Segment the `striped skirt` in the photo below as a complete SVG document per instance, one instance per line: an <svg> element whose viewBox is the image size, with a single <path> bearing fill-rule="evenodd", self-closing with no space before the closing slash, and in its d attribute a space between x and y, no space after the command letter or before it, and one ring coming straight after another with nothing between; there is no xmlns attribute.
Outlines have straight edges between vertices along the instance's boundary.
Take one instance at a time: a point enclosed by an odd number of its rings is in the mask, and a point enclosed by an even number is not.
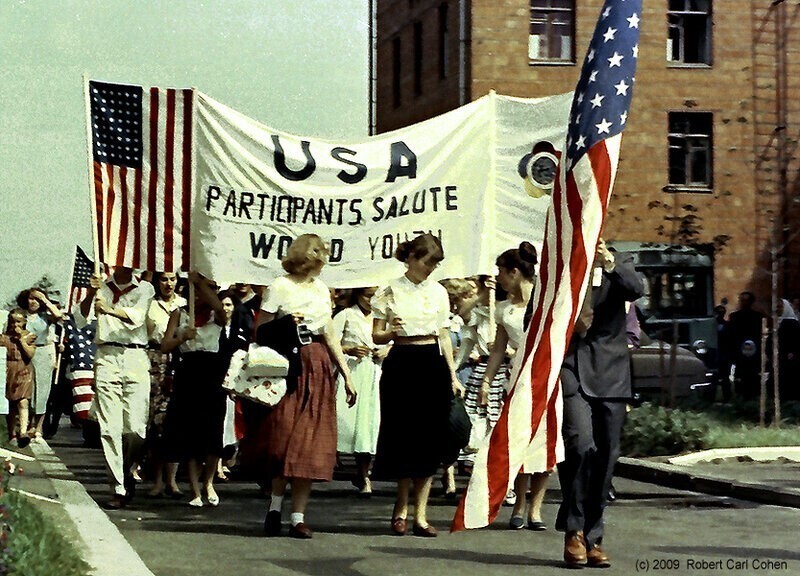
<svg viewBox="0 0 800 576"><path fill-rule="evenodd" d="M469 444L462 451L459 457L459 461L471 462L483 440L489 433L499 419L505 392L504 388L509 376L509 363L503 363L498 370L490 385L489 394L489 401L487 406L478 406L478 398L482 381L486 372L487 362L483 361L475 365L465 385L465 407L472 423L472 430Z"/></svg>

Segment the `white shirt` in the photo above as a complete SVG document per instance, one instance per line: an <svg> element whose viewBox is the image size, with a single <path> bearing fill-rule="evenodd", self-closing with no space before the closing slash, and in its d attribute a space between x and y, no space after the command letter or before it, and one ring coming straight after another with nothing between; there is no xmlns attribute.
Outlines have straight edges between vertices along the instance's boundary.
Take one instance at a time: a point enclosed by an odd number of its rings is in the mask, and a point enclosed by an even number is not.
<svg viewBox="0 0 800 576"><path fill-rule="evenodd" d="M151 301L146 318L147 329L150 342L161 343L163 339L171 313L176 309L180 308L186 305L186 301L182 296L175 295L171 301L167 302L159 298L155 298Z"/></svg>
<svg viewBox="0 0 800 576"><path fill-rule="evenodd" d="M107 343L132 344L146 345L148 340L147 329L145 320L150 303L154 295L154 287L148 282L140 282L134 278L132 282L134 288L130 291L121 295L118 302L113 303L113 293L108 284L113 283L113 279L102 284L98 292L110 306L124 310L130 321L125 321L109 314L102 314L97 317L97 325L95 342L98 346ZM73 314L77 327L81 328L87 325L96 318L94 307L93 301L87 318L80 312L80 302L73 307Z"/></svg>
<svg viewBox="0 0 800 576"><path fill-rule="evenodd" d="M373 350L376 346L372 338L372 314L365 315L357 304L341 311L333 317L333 324L335 333L340 340L343 347L348 346L365 346Z"/></svg>
<svg viewBox="0 0 800 576"><path fill-rule="evenodd" d="M210 318L206 324L196 327L196 333L195 337L184 342L178 347L182 353L199 351L214 352L219 352L219 341L222 327L215 323L215 316L212 311ZM180 318L176 335L180 338L189 326L189 316L187 311L182 309L180 313Z"/></svg>
<svg viewBox="0 0 800 576"><path fill-rule="evenodd" d="M313 334L322 334L331 317L332 310L330 292L327 286L317 278L305 283L296 283L287 276L283 276L276 279L268 288L261 306L262 311L274 314L279 318L291 313L298 313L303 315L303 322Z"/></svg>
<svg viewBox="0 0 800 576"><path fill-rule="evenodd" d="M502 325L508 335L510 347L516 350L524 338L524 317L526 305L516 305L506 300L497 303L495 314L496 321L498 325Z"/></svg>
<svg viewBox="0 0 800 576"><path fill-rule="evenodd" d="M429 278L417 284L413 283L405 275L390 282L388 286L381 289L373 296L371 303L374 318L385 320L389 325L394 317L402 318L404 325L397 335L406 336L417 336L438 335L440 329L449 327L450 308L448 295L446 289L437 282Z"/></svg>

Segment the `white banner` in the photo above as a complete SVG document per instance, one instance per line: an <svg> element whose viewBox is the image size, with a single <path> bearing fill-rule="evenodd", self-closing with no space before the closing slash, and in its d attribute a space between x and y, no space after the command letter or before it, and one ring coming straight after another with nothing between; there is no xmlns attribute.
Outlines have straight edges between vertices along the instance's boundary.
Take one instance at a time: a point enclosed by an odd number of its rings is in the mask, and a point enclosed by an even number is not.
<svg viewBox="0 0 800 576"><path fill-rule="evenodd" d="M489 95L443 115L397 131L360 140L332 141L291 135L261 124L198 92L196 101L195 172L195 204L192 215L192 266L221 284L236 282L267 284L284 273L279 262L293 238L304 233L316 233L331 245L331 258L321 277L331 288L379 285L403 272L403 265L392 257L398 243L426 231L441 238L446 258L435 274L438 279L493 272L496 255L526 239L540 247L544 232L544 217L550 197L547 193L564 139L571 94L528 100Z"/></svg>

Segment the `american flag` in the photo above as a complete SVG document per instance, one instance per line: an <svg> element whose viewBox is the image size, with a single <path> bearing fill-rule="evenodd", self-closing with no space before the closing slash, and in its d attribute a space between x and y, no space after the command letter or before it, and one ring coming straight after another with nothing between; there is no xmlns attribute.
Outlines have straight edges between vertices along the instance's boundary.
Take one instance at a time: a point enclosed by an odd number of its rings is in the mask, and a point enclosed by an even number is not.
<svg viewBox="0 0 800 576"><path fill-rule="evenodd" d="M636 65L642 0L606 0L584 62L572 105L565 150L547 219L539 280L532 296L533 314L510 379L510 389L500 417L489 439L476 456L472 477L457 510L451 527L451 531L486 526L495 519L505 496L524 460L533 465L531 471L552 469L564 456L561 428L562 405L559 372L588 283L591 267L615 177L623 129L629 113Z"/></svg>
<svg viewBox="0 0 800 576"><path fill-rule="evenodd" d="M94 264L86 255L84 251L78 246L76 246L72 276L69 289L69 297L67 310L71 310L73 306L80 303L84 298L89 287L89 282L94 270Z"/></svg>
<svg viewBox="0 0 800 576"><path fill-rule="evenodd" d="M173 271L189 269L192 117L193 113L193 89L164 89L90 81L86 93L92 143L94 195L99 258L101 262L114 266L118 265L155 271Z"/></svg>
<svg viewBox="0 0 800 576"><path fill-rule="evenodd" d="M94 362L95 350L94 339L95 327L93 323L81 328L77 327L74 320L70 317L65 323L65 351L68 361L68 369L65 377L71 382L73 402L73 412L78 419L87 419L94 394L93 390L94 374Z"/></svg>

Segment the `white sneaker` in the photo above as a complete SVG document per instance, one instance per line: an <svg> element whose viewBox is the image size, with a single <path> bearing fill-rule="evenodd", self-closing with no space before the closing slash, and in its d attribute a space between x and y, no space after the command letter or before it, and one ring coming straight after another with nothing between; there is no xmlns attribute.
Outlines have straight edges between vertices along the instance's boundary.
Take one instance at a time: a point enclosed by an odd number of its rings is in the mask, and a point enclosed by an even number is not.
<svg viewBox="0 0 800 576"><path fill-rule="evenodd" d="M507 506L512 506L516 503L517 499L517 496L514 490L509 490L504 500L504 505Z"/></svg>

